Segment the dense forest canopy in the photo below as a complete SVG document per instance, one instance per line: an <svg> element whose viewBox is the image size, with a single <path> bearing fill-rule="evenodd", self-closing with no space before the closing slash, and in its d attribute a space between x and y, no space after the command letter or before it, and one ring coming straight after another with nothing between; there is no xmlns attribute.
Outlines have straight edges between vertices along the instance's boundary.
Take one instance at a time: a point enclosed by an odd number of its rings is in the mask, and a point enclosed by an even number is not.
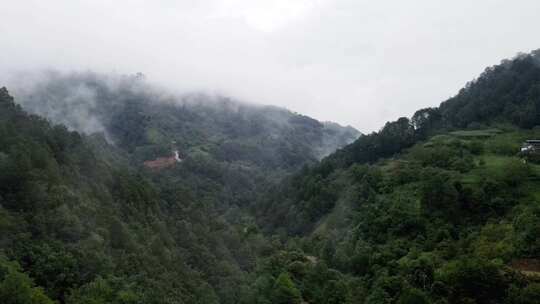
<svg viewBox="0 0 540 304"><path fill-rule="evenodd" d="M540 53L535 50L489 68L454 96L437 107L418 110L413 116L386 123L380 131L362 136L318 162L319 158L357 138L356 130L322 122L278 108L246 105L230 99L200 95L170 96L148 86L140 76L109 79L90 73L55 75L17 92L18 101L4 88L0 90L0 294L3 303L188 303L479 303L540 303L540 166L534 155L519 154L521 144L528 139L540 139ZM155 171L144 168L141 163L169 153L173 147L182 151L183 161L166 169Z"/></svg>
<svg viewBox="0 0 540 304"><path fill-rule="evenodd" d="M3 88L1 93L0 196L2 232L1 252L10 268L18 274L28 276L21 283L30 287L24 296L31 300L33 292L63 303L225 303L250 302L255 293L249 286L259 259L272 254L278 246L260 233L246 208L253 205L266 188L303 165L315 162L321 155L353 140L359 134L356 130L318 121L280 108L248 105L224 98L199 95L185 96L178 100L160 95L136 77L116 78L117 84L95 74L84 74L51 79L21 94L23 107L69 127L53 124L38 116L27 114ZM147 170L142 161L170 154L172 147L181 150L183 161L175 166L158 172ZM6 291L0 298L9 297Z"/></svg>

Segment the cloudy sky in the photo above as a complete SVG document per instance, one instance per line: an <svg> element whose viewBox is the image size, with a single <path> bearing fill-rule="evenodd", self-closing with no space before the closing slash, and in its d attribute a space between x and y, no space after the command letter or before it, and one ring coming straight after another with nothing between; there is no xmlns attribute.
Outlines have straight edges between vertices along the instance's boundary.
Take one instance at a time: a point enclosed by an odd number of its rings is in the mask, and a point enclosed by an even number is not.
<svg viewBox="0 0 540 304"><path fill-rule="evenodd" d="M92 70L100 72L132 73L141 72L150 80L180 91L205 90L228 95L252 102L277 105L324 120L329 120L352 125L365 132L378 129L388 120L411 115L417 108L436 105L454 94L468 81L479 75L485 67L522 52L540 48L540 1L534 0L412 0L408 1L320 0L123 0L20 0L14 1L2 0L0 4L0 67L3 75L13 71L52 68L62 70Z"/></svg>

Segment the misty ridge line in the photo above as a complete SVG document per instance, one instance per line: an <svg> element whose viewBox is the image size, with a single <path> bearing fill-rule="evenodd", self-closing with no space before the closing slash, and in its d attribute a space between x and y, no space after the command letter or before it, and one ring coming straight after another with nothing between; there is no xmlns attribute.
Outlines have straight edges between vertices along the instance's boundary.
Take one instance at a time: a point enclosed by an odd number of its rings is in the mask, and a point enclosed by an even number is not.
<svg viewBox="0 0 540 304"><path fill-rule="evenodd" d="M53 70L43 70L36 72L21 72L11 75L6 83L16 102L31 113L39 115L55 123L65 125L68 129L87 134L102 134L110 144L117 144L117 139L111 130L116 118L114 114L129 111L136 108L140 115L159 118L162 114L158 108L171 107L171 111L183 107L189 111L226 118L235 115L232 119L238 118L264 121L262 131L270 138L276 138L287 136L287 128L293 128L299 123L294 120L299 120L305 123L317 125L328 132L328 136L321 136L316 158L321 158L335 151L336 147L341 146L344 140L348 143L352 142L360 133L351 126L343 127L336 123L326 121L322 122L278 106L257 104L224 96L220 94L197 91L182 92L173 90L148 81L141 72L134 75L104 74L90 71L76 72L64 72Z"/></svg>

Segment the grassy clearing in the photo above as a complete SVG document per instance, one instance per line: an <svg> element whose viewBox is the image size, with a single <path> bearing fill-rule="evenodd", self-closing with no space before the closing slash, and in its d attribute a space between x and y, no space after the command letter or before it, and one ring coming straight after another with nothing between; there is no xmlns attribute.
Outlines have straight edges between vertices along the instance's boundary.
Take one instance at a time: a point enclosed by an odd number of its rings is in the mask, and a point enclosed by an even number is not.
<svg viewBox="0 0 540 304"><path fill-rule="evenodd" d="M463 138L483 138L490 137L494 136L503 132L501 130L494 128L490 129L476 130L462 130L451 132L450 131L450 135Z"/></svg>

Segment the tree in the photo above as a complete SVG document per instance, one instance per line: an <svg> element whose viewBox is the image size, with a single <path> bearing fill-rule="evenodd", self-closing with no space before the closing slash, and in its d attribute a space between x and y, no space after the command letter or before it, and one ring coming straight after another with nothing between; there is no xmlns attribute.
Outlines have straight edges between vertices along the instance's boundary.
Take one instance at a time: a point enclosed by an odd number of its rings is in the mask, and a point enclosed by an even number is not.
<svg viewBox="0 0 540 304"><path fill-rule="evenodd" d="M449 291L449 299L451 303L462 303L468 299L473 299L476 303L481 304L500 303L504 298L508 287L508 283L499 266L492 262L477 258L468 256L464 256L458 260L449 263L437 272L436 280L442 282Z"/></svg>
<svg viewBox="0 0 540 304"><path fill-rule="evenodd" d="M502 173L500 178L510 186L512 187L516 187L526 180L529 175L531 170L528 165L517 159L513 159L505 164L501 171Z"/></svg>
<svg viewBox="0 0 540 304"><path fill-rule="evenodd" d="M96 280L84 285L78 289L74 290L72 294L68 297L66 303L69 304L132 304L140 303L140 298L138 294L126 287L122 279L112 277L106 279L99 277Z"/></svg>
<svg viewBox="0 0 540 304"><path fill-rule="evenodd" d="M516 232L515 243L518 251L526 256L536 257L540 255L540 208L536 207L537 208L529 208L524 210L514 221L514 225Z"/></svg>
<svg viewBox="0 0 540 304"><path fill-rule="evenodd" d="M397 303L400 304L429 304L430 302L425 294L421 291L417 289L413 288L404 291L399 298Z"/></svg>
<svg viewBox="0 0 540 304"><path fill-rule="evenodd" d="M331 280L326 283L323 292L323 304L339 304L346 303L349 293L347 287L343 281Z"/></svg>
<svg viewBox="0 0 540 304"><path fill-rule="evenodd" d="M32 280L25 274L21 272L18 264L7 262L4 258L0 257L0 299L3 304L55 304L52 300L46 296L41 288L35 288Z"/></svg>
<svg viewBox="0 0 540 304"><path fill-rule="evenodd" d="M425 137L430 131L434 131L438 125L441 119L441 115L438 108L425 108L419 110L415 112L411 119L411 123L414 128L416 133L421 137Z"/></svg>
<svg viewBox="0 0 540 304"><path fill-rule="evenodd" d="M451 175L445 171L433 168L426 168L423 173L422 194L421 199L423 208L429 212L434 212L443 213L448 216L452 216L458 204L457 203L458 193L454 185Z"/></svg>
<svg viewBox="0 0 540 304"><path fill-rule="evenodd" d="M536 304L540 303L540 283L531 283L523 288L518 288L515 286L512 287L509 292L508 303L513 304Z"/></svg>
<svg viewBox="0 0 540 304"><path fill-rule="evenodd" d="M279 275L274 284L274 289L272 299L272 303L277 304L297 304L301 303L302 298L299 290L298 290L288 274L284 272Z"/></svg>

